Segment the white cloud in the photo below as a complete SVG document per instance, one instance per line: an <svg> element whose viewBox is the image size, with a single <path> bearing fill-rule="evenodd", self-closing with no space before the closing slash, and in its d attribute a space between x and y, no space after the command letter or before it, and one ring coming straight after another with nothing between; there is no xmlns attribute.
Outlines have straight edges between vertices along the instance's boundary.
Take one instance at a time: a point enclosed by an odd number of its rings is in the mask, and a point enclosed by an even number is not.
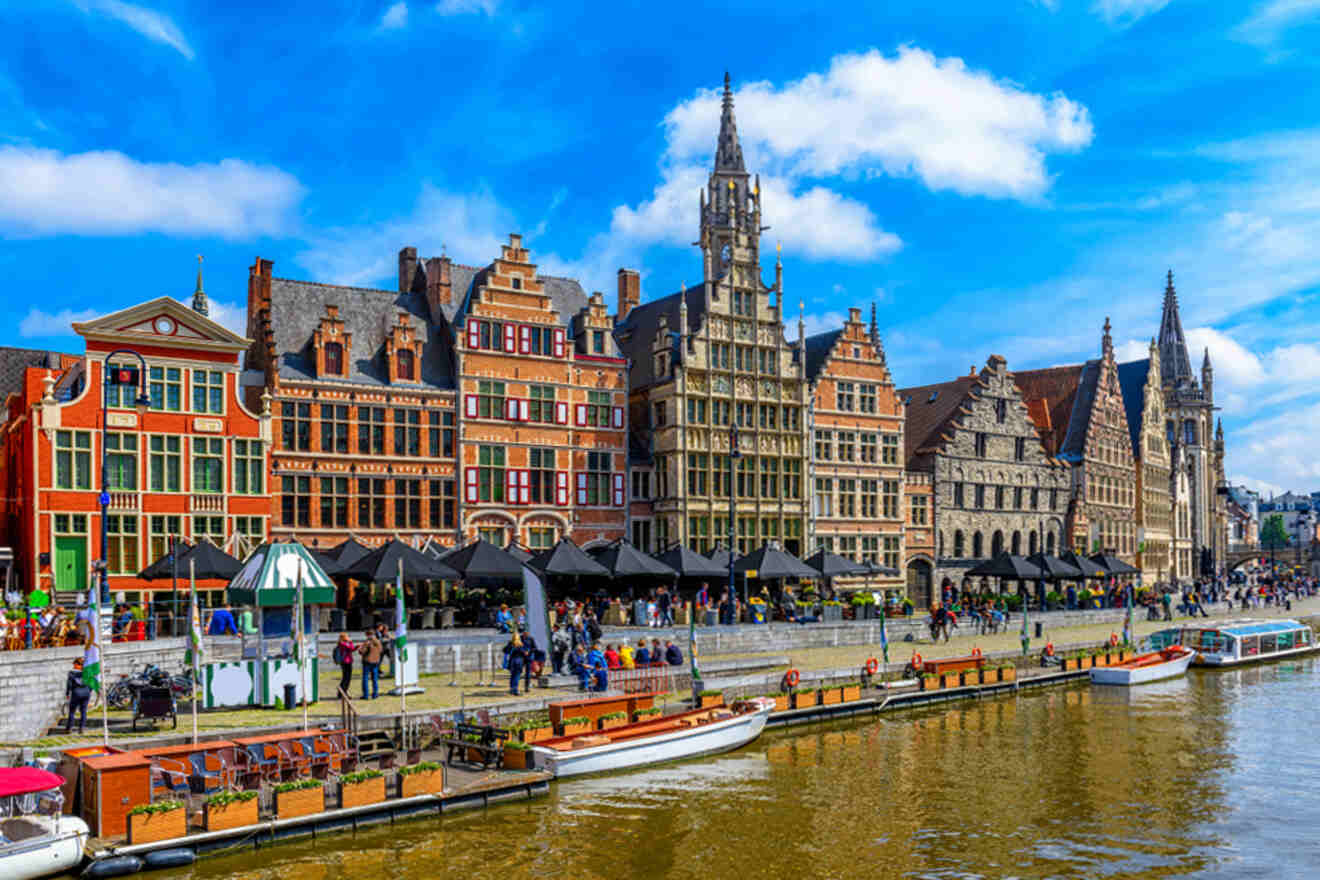
<svg viewBox="0 0 1320 880"><path fill-rule="evenodd" d="M408 18L408 8L407 3L400 0L389 7L383 15L378 28L383 31L399 29L406 26Z"/></svg>
<svg viewBox="0 0 1320 880"><path fill-rule="evenodd" d="M274 167L254 165L237 159L191 165L140 162L113 150L66 155L53 150L13 146L0 148L0 227L25 235L124 235L151 232L179 235L217 235L231 239L283 233L294 223L294 212L305 190L294 177Z"/></svg>
<svg viewBox="0 0 1320 880"><path fill-rule="evenodd" d="M72 323L86 321L98 316L96 311L88 309L76 311L65 309L52 313L33 307L19 323L19 335L25 338L73 335Z"/></svg>
<svg viewBox="0 0 1320 880"><path fill-rule="evenodd" d="M240 335L246 335L247 323L246 304L226 302L208 298L209 309L208 318L213 321ZM191 295L185 298L178 298L181 303L191 308L192 300Z"/></svg>
<svg viewBox="0 0 1320 880"><path fill-rule="evenodd" d="M841 329L847 320L847 313L838 311L819 312L815 311L808 311L805 316L805 334L809 336ZM789 339L796 341L796 326L797 316L795 308L792 315L785 314L784 319L785 327Z"/></svg>
<svg viewBox="0 0 1320 880"><path fill-rule="evenodd" d="M498 0L440 0L436 6L436 11L442 15L448 16L478 13L493 17L498 7Z"/></svg>
<svg viewBox="0 0 1320 880"><path fill-rule="evenodd" d="M1242 40L1259 45L1269 45L1275 43L1284 31L1297 25L1320 17L1320 0L1270 0L1256 7L1253 13L1235 29L1236 35Z"/></svg>
<svg viewBox="0 0 1320 880"><path fill-rule="evenodd" d="M105 15L126 25L148 39L168 46L176 50L188 60L194 60L195 52L182 32L169 16L145 7L117 0L73 0L84 13Z"/></svg>
<svg viewBox="0 0 1320 880"><path fill-rule="evenodd" d="M1093 4L1092 9L1109 23L1121 26L1126 26L1146 16L1158 11L1168 4L1169 0L1097 0Z"/></svg>

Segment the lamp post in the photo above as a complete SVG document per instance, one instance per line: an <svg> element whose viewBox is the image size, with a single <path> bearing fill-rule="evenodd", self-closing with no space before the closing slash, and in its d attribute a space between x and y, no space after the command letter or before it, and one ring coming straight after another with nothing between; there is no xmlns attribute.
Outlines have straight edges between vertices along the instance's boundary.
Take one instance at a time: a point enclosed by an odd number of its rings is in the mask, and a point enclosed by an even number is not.
<svg viewBox="0 0 1320 880"><path fill-rule="evenodd" d="M102 401L101 468L101 491L99 499L101 512L100 549L100 590L99 597L102 612L110 600L108 581L108 511L110 501L110 483L108 467L108 426L109 390L112 386L122 388L136 387L138 392L134 402L139 417L143 416L150 405L146 382L147 372L145 359L136 351L129 349L118 349L105 356ZM131 367L113 367L111 361L119 355L128 355L137 359L139 366L136 370Z"/></svg>
<svg viewBox="0 0 1320 880"><path fill-rule="evenodd" d="M730 436L729 498L728 537L729 544L728 573L728 595L727 599L730 618L733 616L735 597L735 556L734 551L735 543L736 483L734 472L737 460L740 456L738 445L738 429L735 415L731 412L729 438ZM731 618L730 623L734 622Z"/></svg>

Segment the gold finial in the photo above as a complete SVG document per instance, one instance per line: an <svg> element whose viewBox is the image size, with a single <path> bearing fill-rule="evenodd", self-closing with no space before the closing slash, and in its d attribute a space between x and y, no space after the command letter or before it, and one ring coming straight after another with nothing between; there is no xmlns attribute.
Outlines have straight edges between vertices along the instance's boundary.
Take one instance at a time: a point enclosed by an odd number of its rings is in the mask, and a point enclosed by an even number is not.
<svg viewBox="0 0 1320 880"><path fill-rule="evenodd" d="M782 242L777 241L776 246L776 250L777 254L782 253Z"/></svg>
<svg viewBox="0 0 1320 880"><path fill-rule="evenodd" d="M735 188L735 184L731 179L728 183L728 189L732 190Z"/></svg>

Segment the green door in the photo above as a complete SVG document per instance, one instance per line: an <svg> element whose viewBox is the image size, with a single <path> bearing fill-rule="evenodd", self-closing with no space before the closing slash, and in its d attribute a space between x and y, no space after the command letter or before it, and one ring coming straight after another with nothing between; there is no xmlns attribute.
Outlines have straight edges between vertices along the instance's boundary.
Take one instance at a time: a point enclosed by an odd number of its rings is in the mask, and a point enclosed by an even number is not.
<svg viewBox="0 0 1320 880"><path fill-rule="evenodd" d="M60 536L55 539L54 576L56 589L61 591L86 590L88 585L87 547L86 538L82 536Z"/></svg>

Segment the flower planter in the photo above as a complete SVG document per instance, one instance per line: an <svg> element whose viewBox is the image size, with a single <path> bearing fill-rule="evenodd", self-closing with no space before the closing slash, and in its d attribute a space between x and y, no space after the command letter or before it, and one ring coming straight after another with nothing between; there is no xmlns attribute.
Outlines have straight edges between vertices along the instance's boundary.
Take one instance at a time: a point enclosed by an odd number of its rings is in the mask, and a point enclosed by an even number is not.
<svg viewBox="0 0 1320 880"><path fill-rule="evenodd" d="M383 776L379 776L356 783L341 783L341 808L361 807L385 801L385 780Z"/></svg>
<svg viewBox="0 0 1320 880"><path fill-rule="evenodd" d="M628 720L625 716L624 718L614 718L610 719L602 718L599 721L599 729L603 730L607 730L624 726L628 724Z"/></svg>
<svg viewBox="0 0 1320 880"><path fill-rule="evenodd" d="M920 690L925 691L939 689L940 685L939 679L935 677L930 677L923 675L918 678Z"/></svg>
<svg viewBox="0 0 1320 880"><path fill-rule="evenodd" d="M860 685L847 685L842 688L842 701L847 702L856 701L861 699L861 690Z"/></svg>
<svg viewBox="0 0 1320 880"><path fill-rule="evenodd" d="M842 620L842 614L843 610L841 605L834 605L826 604L822 606L821 620L825 622L836 622Z"/></svg>
<svg viewBox="0 0 1320 880"><path fill-rule="evenodd" d="M505 769L524 770L532 768L533 758L533 752L529 749L515 749L505 749L503 752L503 765Z"/></svg>
<svg viewBox="0 0 1320 880"><path fill-rule="evenodd" d="M723 698L722 694L715 694L713 695L702 695L699 697L700 701L700 708L709 708L723 705Z"/></svg>
<svg viewBox="0 0 1320 880"><path fill-rule="evenodd" d="M555 737L553 727L548 724L542 727L530 728L523 729L518 732L519 738L523 743L532 744Z"/></svg>
<svg viewBox="0 0 1320 880"><path fill-rule="evenodd" d="M572 736L591 732L591 724L589 722L574 724L567 724L563 725L563 731L562 736Z"/></svg>
<svg viewBox="0 0 1320 880"><path fill-rule="evenodd" d="M821 689L821 705L833 705L840 704L843 700L842 687L829 687Z"/></svg>
<svg viewBox="0 0 1320 880"><path fill-rule="evenodd" d="M818 692L814 690L808 690L806 691L797 691L793 694L794 702L794 708L801 709L819 705Z"/></svg>
<svg viewBox="0 0 1320 880"><path fill-rule="evenodd" d="M774 696L775 704L775 711L786 711L793 708L793 698L791 694L777 694Z"/></svg>
<svg viewBox="0 0 1320 880"><path fill-rule="evenodd" d="M400 797L406 798L424 794L431 794L438 795L443 793L444 785L444 770L443 766L435 770L417 772L400 776Z"/></svg>
<svg viewBox="0 0 1320 880"><path fill-rule="evenodd" d="M951 689L960 686L960 675L957 673L944 673L939 676L941 689Z"/></svg>
<svg viewBox="0 0 1320 880"><path fill-rule="evenodd" d="M1004 667L999 670L1000 675L999 680L1002 682L1007 682L1014 681L1016 677L1016 667Z"/></svg>
<svg viewBox="0 0 1320 880"><path fill-rule="evenodd" d="M204 804L203 817L204 826L207 831L221 831L255 824L259 821L258 798L253 798L246 801L237 801L222 805Z"/></svg>
<svg viewBox="0 0 1320 880"><path fill-rule="evenodd" d="M275 810L277 818L283 819L309 815L324 812L324 788L320 787L275 793Z"/></svg>
<svg viewBox="0 0 1320 880"><path fill-rule="evenodd" d="M145 844L182 837L187 834L187 813L185 808L181 806L177 809L159 813L141 813L129 815L127 836L129 845Z"/></svg>

